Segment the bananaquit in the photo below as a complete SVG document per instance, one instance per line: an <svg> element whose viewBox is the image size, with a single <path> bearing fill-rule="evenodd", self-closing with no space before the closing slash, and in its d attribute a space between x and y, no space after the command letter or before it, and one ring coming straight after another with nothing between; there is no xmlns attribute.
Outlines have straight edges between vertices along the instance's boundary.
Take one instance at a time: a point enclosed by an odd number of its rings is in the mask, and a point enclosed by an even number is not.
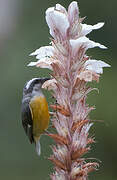
<svg viewBox="0 0 117 180"><path fill-rule="evenodd" d="M43 94L41 88L43 83L47 80L49 80L49 78L33 78L33 79L27 82L24 87L23 91L23 95L21 111L22 117L22 124L27 135L31 143L35 143L37 153L39 156L41 152L40 149L40 137L48 127L49 123L49 116L48 105L46 99Z"/></svg>

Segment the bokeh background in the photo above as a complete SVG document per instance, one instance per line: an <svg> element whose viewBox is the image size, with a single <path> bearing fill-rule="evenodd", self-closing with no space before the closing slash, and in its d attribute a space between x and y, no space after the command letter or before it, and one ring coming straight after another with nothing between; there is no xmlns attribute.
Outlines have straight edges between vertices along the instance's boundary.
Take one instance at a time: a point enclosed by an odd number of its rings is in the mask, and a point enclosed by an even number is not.
<svg viewBox="0 0 117 180"><path fill-rule="evenodd" d="M27 67L27 64L34 58L27 56L33 51L41 46L49 44L50 40L49 30L45 20L45 10L49 7L53 6L57 3L59 3L66 7L72 1L66 0L62 1L52 0L49 1L45 0L0 0L0 179L5 180L41 180L43 179L48 180L50 172L52 172L52 164L46 159L51 153L50 144L54 143L47 137L43 136L41 140L42 148L42 154L39 158L35 152L34 146L30 145L21 124L20 112L22 95L22 89L26 81L34 77L43 76L48 76L48 71L38 69L34 67ZM88 96L87 102L91 105L95 105L96 109L90 115L92 119L101 120L105 122L95 122L91 133L95 134L97 143L92 146L92 150L86 157L94 157L102 161L99 171L92 173L89 177L90 180L113 180L117 179L117 67L116 54L117 50L116 46L117 42L116 34L117 30L117 25L116 21L117 17L116 11L117 1L113 0L79 0L78 2L80 6L80 13L81 17L86 16L85 23L90 24L95 24L104 21L106 25L101 29L93 32L88 36L93 40L99 42L107 46L108 50L103 50L96 48L87 52L94 58L103 60L111 65L113 67L104 69L104 74L101 76L99 85L95 83L92 85L99 89L99 94L95 91ZM51 103L51 97L48 96L49 103Z"/></svg>

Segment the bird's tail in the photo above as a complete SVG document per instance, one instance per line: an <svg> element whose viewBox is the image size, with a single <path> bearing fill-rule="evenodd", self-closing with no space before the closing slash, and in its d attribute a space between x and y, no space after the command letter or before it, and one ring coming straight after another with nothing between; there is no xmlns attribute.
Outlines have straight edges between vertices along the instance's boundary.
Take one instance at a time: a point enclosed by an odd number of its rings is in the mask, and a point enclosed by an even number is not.
<svg viewBox="0 0 117 180"><path fill-rule="evenodd" d="M38 156L40 156L41 152L41 151L40 138L36 138L35 141L36 153L37 151Z"/></svg>

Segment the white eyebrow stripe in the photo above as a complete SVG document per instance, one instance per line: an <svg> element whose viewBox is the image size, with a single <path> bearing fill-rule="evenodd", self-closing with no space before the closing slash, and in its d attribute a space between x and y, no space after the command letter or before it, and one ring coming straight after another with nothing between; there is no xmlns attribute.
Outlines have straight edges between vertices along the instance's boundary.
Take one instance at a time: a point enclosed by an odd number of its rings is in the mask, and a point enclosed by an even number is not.
<svg viewBox="0 0 117 180"><path fill-rule="evenodd" d="M30 80L29 80L26 85L26 89L28 89L33 81L39 78L34 78Z"/></svg>

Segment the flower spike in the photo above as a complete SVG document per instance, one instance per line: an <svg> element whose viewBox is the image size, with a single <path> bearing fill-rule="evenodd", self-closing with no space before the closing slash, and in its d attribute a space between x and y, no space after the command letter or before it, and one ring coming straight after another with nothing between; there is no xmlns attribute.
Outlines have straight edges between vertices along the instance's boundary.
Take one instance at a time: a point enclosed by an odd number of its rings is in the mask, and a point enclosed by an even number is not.
<svg viewBox="0 0 117 180"><path fill-rule="evenodd" d="M48 133L47 135L54 140L55 144L52 148L53 154L49 159L53 162L55 172L50 176L52 180L86 180L89 173L93 171L98 169L99 165L95 162L90 162L90 158L88 159L82 156L91 150L90 145L95 142L94 137L90 136L89 131L92 125L89 114L95 108L90 106L86 103L86 99L89 92L95 89L86 84L93 81L99 82L100 77L103 72L103 67L110 67L110 65L100 60L91 59L86 53L87 49L98 47L102 49L107 49L107 47L91 40L85 36L94 30L99 29L104 26L103 22L98 23L94 25L88 25L83 23L84 18L79 18L79 8L77 3L78 2L74 1L69 4L68 10L61 5L56 3L55 7L48 8L46 11L46 21L49 28L50 36L52 37L50 46L41 47L29 55L36 56L37 62L32 62L27 66L34 66L42 68L47 68L51 70L51 79L45 82L42 87L46 89L51 91L52 95L55 99L57 103L50 105L50 106L53 111L53 115L51 119L54 132Z"/></svg>

